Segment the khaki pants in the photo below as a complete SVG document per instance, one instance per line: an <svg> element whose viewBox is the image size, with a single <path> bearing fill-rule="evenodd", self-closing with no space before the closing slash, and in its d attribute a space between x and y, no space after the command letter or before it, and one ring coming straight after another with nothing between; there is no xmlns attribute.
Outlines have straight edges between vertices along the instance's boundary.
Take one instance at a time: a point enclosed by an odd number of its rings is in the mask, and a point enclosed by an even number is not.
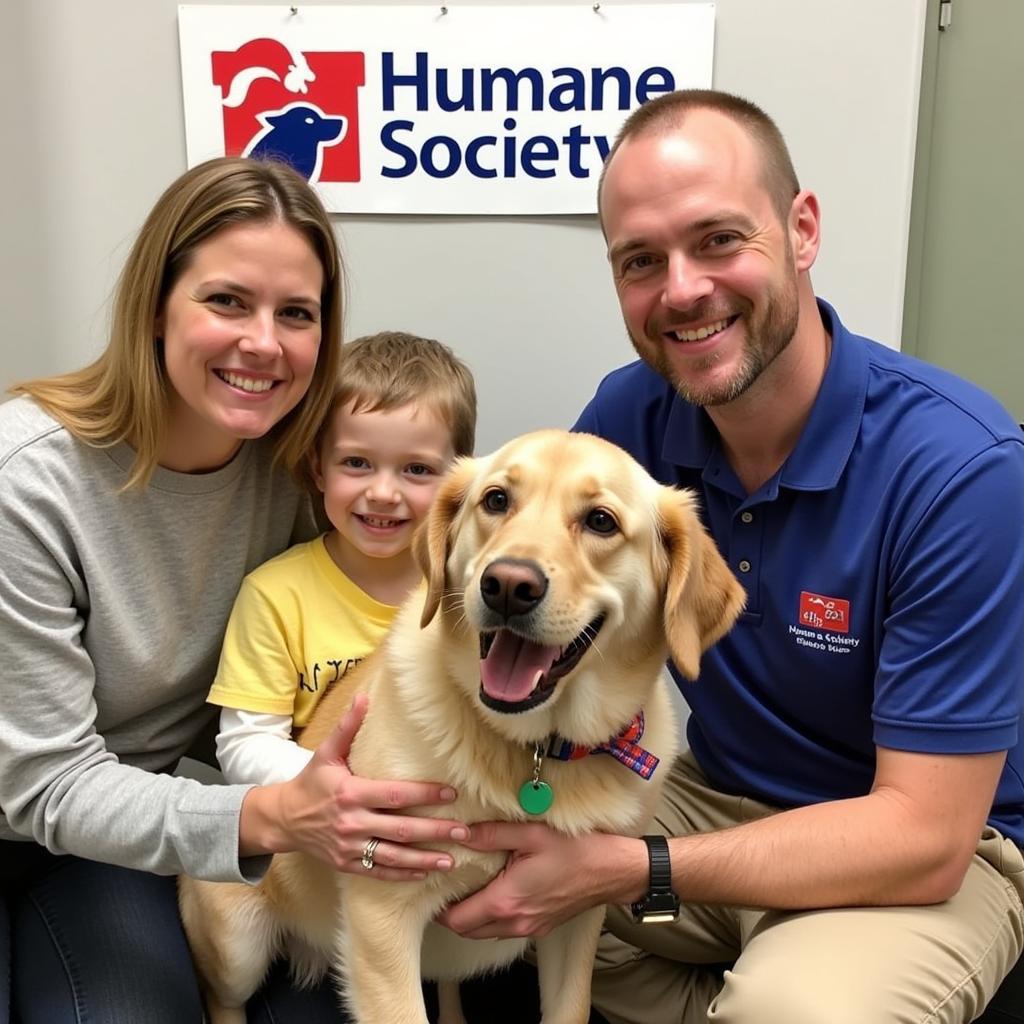
<svg viewBox="0 0 1024 1024"><path fill-rule="evenodd" d="M637 926L625 908L610 906L593 978L593 1003L612 1024L909 1024L965 1024L979 1016L1024 947L1024 859L1016 845L987 827L959 893L943 905L786 912L684 904L676 924ZM773 809L750 799L723 795L710 788L688 754L675 763L651 832L676 835L730 826L772 813Z"/></svg>

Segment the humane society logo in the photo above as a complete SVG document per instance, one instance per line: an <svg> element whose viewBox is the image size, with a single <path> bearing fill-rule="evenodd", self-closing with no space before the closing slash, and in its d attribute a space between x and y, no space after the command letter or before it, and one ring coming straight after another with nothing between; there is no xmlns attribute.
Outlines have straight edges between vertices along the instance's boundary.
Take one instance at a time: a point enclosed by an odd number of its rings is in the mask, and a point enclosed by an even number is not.
<svg viewBox="0 0 1024 1024"><path fill-rule="evenodd" d="M274 39L257 37L233 51L214 51L211 55L213 84L220 89L226 155L278 158L291 165L310 182L359 182L360 172L358 95L364 80L364 54L360 52L299 52Z"/></svg>
<svg viewBox="0 0 1024 1024"><path fill-rule="evenodd" d="M576 179L595 178L612 144L608 135L586 129L583 120L593 111L628 111L652 97L676 89L675 76L666 66L652 65L634 73L621 66L578 68L505 67L455 68L434 65L427 51L403 54L379 52L380 111L391 118L380 128L379 141L385 158L370 173L385 179L405 178L421 173L430 179L447 179L461 172L475 179L549 179L561 174ZM249 40L233 51L213 51L211 57L213 83L220 92L226 155L274 156L291 164L312 183L355 182L362 180L359 145L359 94L366 81L366 52L302 52L270 37ZM422 137L410 113L447 118L497 115L486 131L469 133L456 127ZM529 134L512 114L521 111L532 117L546 114L579 122Z"/></svg>
<svg viewBox="0 0 1024 1024"><path fill-rule="evenodd" d="M810 627L844 633L849 632L850 602L843 599L830 597L811 592L802 591L800 595L799 618L800 623Z"/></svg>
<svg viewBox="0 0 1024 1024"><path fill-rule="evenodd" d="M798 645L832 654L849 654L860 646L860 637L848 635L850 631L850 602L845 599L831 597L813 592L801 591L799 596L798 625L790 624L788 631Z"/></svg>

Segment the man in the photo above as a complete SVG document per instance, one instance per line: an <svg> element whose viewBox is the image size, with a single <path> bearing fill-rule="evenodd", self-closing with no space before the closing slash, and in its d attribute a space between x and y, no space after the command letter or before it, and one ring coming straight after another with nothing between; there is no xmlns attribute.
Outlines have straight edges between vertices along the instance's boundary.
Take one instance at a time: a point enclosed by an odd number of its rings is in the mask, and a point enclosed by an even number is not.
<svg viewBox="0 0 1024 1024"><path fill-rule="evenodd" d="M673 902L665 891L643 900L659 882L660 843L602 835L565 839L538 824L476 827L473 845L513 851L502 877L446 913L445 923L466 935L542 934L584 907L609 902L608 929L595 974L594 1003L612 1022L779 1024L879 1024L892 1021L967 1022L979 1013L1022 950L1024 880L1024 752L1016 729L1024 680L1024 437L998 403L961 380L849 333L829 306L816 300L809 275L819 247L819 200L799 186L779 130L758 107L723 93L685 90L651 101L627 120L606 164L598 203L612 271L629 336L642 360L608 376L576 425L622 444L659 479L698 490L709 530L749 594L737 627L704 656L699 682L680 685L692 711L688 726L689 754L672 767L665 800L649 832L669 835L670 885L683 906L675 923L635 923L627 905L640 900L639 915ZM736 963L725 975L697 965Z"/></svg>

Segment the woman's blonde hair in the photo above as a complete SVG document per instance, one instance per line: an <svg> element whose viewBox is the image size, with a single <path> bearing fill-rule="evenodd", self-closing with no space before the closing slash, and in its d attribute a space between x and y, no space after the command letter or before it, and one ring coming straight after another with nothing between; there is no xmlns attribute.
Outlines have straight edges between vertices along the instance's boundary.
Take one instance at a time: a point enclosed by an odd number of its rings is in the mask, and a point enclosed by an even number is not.
<svg viewBox="0 0 1024 1024"><path fill-rule="evenodd" d="M170 292L202 244L224 228L245 223L284 222L303 234L317 255L323 269L321 340L312 383L304 398L271 432L275 439L274 459L300 479L304 476L306 456L329 409L336 385L341 344L343 266L328 216L312 188L290 168L277 162L240 158L216 158L189 170L167 188L148 216L128 256L115 290L109 344L96 361L80 370L17 384L11 391L28 395L81 441L101 448L127 441L137 455L125 489L145 486L155 468L168 421L169 385L164 372L154 325Z"/></svg>

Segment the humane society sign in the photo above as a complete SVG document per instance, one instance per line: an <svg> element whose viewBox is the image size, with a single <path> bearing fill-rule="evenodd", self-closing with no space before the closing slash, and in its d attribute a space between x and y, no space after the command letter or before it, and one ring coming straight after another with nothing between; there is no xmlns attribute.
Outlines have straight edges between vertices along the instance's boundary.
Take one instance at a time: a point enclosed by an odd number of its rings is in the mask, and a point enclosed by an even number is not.
<svg viewBox="0 0 1024 1024"><path fill-rule="evenodd" d="M188 165L219 155L271 155L286 160L316 186L330 211L361 213L540 214L595 212L598 175L619 127L631 111L649 99L678 88L712 86L714 4L608 6L588 3L577 6L180 6L179 26Z"/></svg>

